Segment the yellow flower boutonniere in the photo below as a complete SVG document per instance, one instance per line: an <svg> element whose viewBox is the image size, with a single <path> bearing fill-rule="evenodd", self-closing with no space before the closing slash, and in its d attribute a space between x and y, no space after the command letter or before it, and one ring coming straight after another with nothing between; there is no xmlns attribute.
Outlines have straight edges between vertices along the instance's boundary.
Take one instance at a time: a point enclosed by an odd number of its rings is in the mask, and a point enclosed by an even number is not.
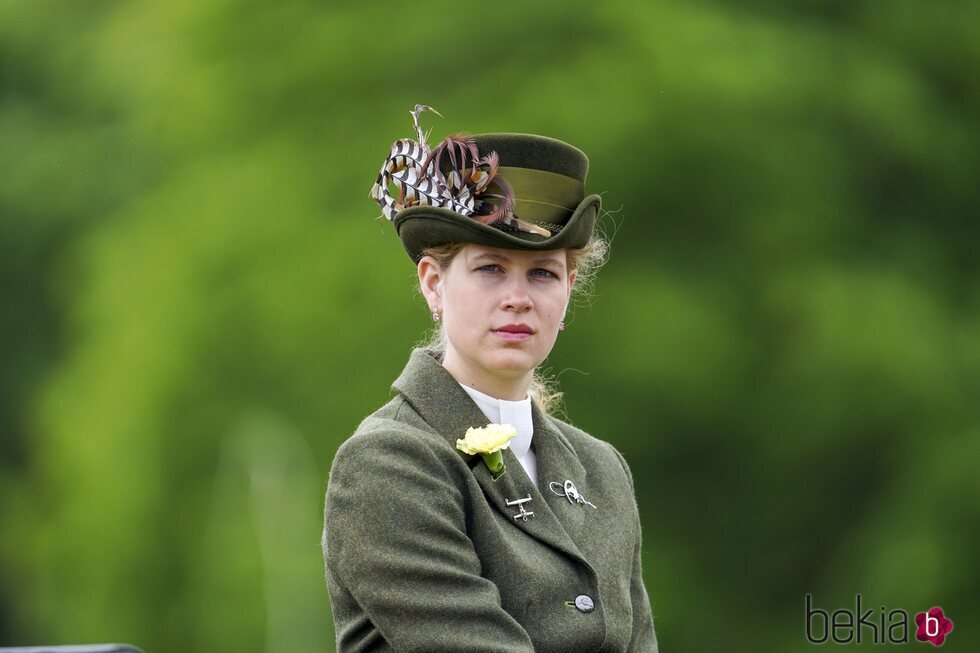
<svg viewBox="0 0 980 653"><path fill-rule="evenodd" d="M457 439L456 448L470 455L480 454L495 481L506 471L502 455L502 450L508 448L510 442L517 434L516 430L512 425L492 423L483 428L469 428L466 433L464 439Z"/></svg>

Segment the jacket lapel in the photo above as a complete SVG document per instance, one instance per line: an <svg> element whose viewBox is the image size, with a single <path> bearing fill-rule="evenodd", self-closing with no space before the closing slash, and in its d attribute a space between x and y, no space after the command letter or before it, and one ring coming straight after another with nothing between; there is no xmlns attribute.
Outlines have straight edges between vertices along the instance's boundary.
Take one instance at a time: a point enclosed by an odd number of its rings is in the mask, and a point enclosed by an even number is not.
<svg viewBox="0 0 980 653"><path fill-rule="evenodd" d="M457 450L460 456L467 460L488 501L516 527L534 537L576 558L585 559L550 506L567 500L550 492L544 472L552 475L573 474L584 480L585 471L563 438L532 403L533 441L538 461L538 476L543 488L556 501L549 501L531 481L511 449L504 450L505 473L494 481L480 456L469 456ZM416 348L403 372L393 385L431 427L445 437L455 449L456 439L461 439L468 428L486 426L486 417L455 380L430 353ZM535 513L526 520L520 517L519 505L507 505L508 501L523 499L529 496L532 500L524 504L525 511Z"/></svg>
<svg viewBox="0 0 980 653"><path fill-rule="evenodd" d="M478 463L472 467L475 477L487 498L508 520L521 530L575 558L583 558L581 553L550 508L539 490L532 483L514 454L509 449L504 452L506 471L495 482L485 464L477 457ZM524 499L530 496L531 500L523 505L526 511L535 513L524 520L521 516L520 508L516 505L507 505L508 501Z"/></svg>
<svg viewBox="0 0 980 653"><path fill-rule="evenodd" d="M566 481L572 481L585 498L589 499L587 472L567 439L552 423L549 417L533 405L532 412L534 432L533 441L537 459L537 471L540 490L550 508L573 540L578 540L582 534L589 516L588 512L594 509L586 505L572 502L564 495L564 485ZM553 491L551 483L555 483Z"/></svg>

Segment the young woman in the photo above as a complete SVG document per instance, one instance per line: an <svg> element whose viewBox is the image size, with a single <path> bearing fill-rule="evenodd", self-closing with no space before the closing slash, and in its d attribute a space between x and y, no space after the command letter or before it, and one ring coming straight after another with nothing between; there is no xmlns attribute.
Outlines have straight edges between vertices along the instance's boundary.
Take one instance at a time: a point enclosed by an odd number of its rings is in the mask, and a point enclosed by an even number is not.
<svg viewBox="0 0 980 653"><path fill-rule="evenodd" d="M418 269L420 287L439 330L431 347L415 350L394 386L396 398L367 418L337 452L328 482L323 545L338 651L643 652L658 650L648 597L642 580L640 527L630 471L614 447L546 413L551 396L534 376L556 342L573 288L603 256L606 244L592 234L601 200L583 191L589 161L581 151L557 140L515 133L450 138L430 151L418 126L419 106L414 113L418 140L397 140L372 192Z"/></svg>

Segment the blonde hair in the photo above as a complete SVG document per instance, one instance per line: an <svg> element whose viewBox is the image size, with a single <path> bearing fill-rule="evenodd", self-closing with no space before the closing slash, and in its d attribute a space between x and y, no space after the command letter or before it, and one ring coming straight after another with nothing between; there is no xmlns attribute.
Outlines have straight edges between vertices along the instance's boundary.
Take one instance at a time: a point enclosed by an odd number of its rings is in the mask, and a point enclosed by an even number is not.
<svg viewBox="0 0 980 653"><path fill-rule="evenodd" d="M576 278L571 297L577 300L587 299L592 290L597 272L606 261L608 252L608 242L599 234L594 232L587 244L580 248L569 248L565 250L568 271L576 270ZM557 380L539 368L534 370L528 393L543 412L551 413L560 408L563 394L558 387ZM422 252L422 256L431 256L443 270L446 270L467 243L463 242L453 242L428 248ZM448 340L440 322L419 346L444 355Z"/></svg>

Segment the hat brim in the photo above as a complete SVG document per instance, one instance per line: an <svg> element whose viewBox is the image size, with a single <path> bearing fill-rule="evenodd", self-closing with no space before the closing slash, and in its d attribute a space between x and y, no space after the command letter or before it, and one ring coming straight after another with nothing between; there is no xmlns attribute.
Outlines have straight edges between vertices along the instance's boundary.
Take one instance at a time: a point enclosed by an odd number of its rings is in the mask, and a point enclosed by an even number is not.
<svg viewBox="0 0 980 653"><path fill-rule="evenodd" d="M428 248L454 242L463 242L498 248L540 251L567 248L577 248L585 246L591 237L601 205L601 196L594 194L584 198L559 232L550 237L525 232L505 231L442 207L416 206L401 211L392 219L395 229L407 253L416 264Z"/></svg>

